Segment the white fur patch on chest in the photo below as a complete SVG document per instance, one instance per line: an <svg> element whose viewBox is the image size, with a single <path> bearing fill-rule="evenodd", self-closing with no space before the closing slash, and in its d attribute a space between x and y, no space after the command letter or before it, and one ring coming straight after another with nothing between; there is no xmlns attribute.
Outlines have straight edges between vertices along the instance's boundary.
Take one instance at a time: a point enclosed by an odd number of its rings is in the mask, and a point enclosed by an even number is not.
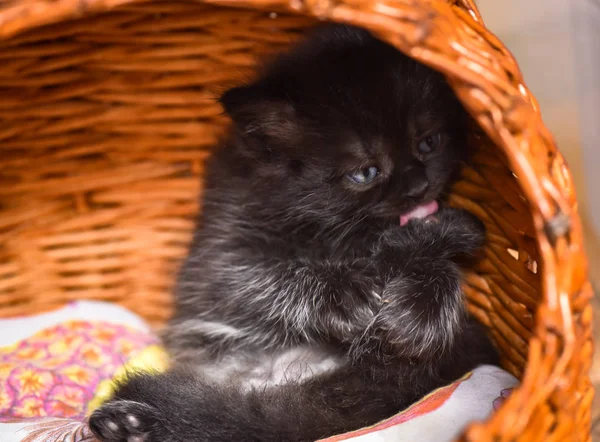
<svg viewBox="0 0 600 442"><path fill-rule="evenodd" d="M220 383L230 383L239 385L245 389L274 386L292 382L300 382L310 378L333 370L345 362L345 357L334 355L322 348L307 346L298 346L276 352L260 352L254 353L242 351L232 354L225 355L217 361L213 361L199 367L200 372L210 381Z"/></svg>

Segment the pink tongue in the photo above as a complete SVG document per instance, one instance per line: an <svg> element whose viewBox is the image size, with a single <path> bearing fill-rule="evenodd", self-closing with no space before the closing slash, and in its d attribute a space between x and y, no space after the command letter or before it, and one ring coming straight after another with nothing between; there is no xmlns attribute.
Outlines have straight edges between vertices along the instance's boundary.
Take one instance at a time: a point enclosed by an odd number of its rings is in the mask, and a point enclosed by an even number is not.
<svg viewBox="0 0 600 442"><path fill-rule="evenodd" d="M409 212L405 214L400 216L400 225L403 226L407 224L411 219L421 219L431 215L435 213L438 209L438 204L435 200L428 203L419 205Z"/></svg>

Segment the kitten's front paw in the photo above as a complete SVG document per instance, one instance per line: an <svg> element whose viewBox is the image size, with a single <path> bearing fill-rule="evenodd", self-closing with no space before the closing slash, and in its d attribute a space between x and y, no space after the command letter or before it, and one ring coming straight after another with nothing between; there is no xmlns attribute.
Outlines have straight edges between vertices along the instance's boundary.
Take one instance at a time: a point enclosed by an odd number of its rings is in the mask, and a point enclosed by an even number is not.
<svg viewBox="0 0 600 442"><path fill-rule="evenodd" d="M404 250L409 256L419 256L428 255L433 257L446 259L464 255L470 255L482 247L485 241L485 226L478 218L465 210L450 208L442 208L435 214L422 219L412 219L406 226L388 229L381 237L378 246L380 251L389 259L392 255L399 256L398 251Z"/></svg>
<svg viewBox="0 0 600 442"><path fill-rule="evenodd" d="M438 261L432 262L428 272L412 273L391 279L386 286L382 298L381 308L372 326L383 341L394 346L397 352L409 357L424 358L428 359L438 357L442 353L451 349L457 335L461 332L466 314L460 287L460 277L456 266L449 262Z"/></svg>
<svg viewBox="0 0 600 442"><path fill-rule="evenodd" d="M485 241L485 227L482 221L469 212L461 209L449 208L444 208L435 215L439 221L440 226L443 230L446 240L463 253L471 253L482 247Z"/></svg>
<svg viewBox="0 0 600 442"><path fill-rule="evenodd" d="M160 421L157 416L157 410L152 406L138 402L125 400L115 400L102 406L97 410L93 412L89 419L89 426L91 430L100 441L105 442L152 442L151 433L160 425Z"/></svg>

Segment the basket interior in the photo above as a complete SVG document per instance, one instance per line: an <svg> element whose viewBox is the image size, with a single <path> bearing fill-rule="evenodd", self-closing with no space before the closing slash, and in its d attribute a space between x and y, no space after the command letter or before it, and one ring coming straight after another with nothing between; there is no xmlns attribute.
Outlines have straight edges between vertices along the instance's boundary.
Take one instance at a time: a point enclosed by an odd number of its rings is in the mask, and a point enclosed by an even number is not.
<svg viewBox="0 0 600 442"><path fill-rule="evenodd" d="M231 9L176 1L126 5L98 15L42 27L0 42L0 317L42 312L73 300L92 299L118 302L143 316L154 325L161 325L171 314L170 290L180 261L186 252L198 207L204 161L227 123L214 99L220 92L251 74L256 58L283 49L315 21L307 17L266 11ZM450 202L476 213L488 226L488 242L484 258L464 283L470 310L486 326L501 351L505 368L520 377L526 364L528 342L534 326L533 316L541 297L536 245L529 206L501 151L474 125L470 139L477 151L453 191Z"/></svg>

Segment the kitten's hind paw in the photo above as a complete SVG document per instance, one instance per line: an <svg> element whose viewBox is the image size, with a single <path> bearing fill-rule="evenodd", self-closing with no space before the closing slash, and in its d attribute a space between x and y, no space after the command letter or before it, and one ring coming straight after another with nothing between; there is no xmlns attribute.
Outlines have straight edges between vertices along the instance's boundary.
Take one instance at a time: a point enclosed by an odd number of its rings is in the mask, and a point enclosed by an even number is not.
<svg viewBox="0 0 600 442"><path fill-rule="evenodd" d="M161 423L157 417L157 410L153 407L149 405L133 401L121 400L118 400L108 403L102 406L97 410L93 412L89 419L89 426L91 430L100 441L105 442L150 442L149 434Z"/></svg>

